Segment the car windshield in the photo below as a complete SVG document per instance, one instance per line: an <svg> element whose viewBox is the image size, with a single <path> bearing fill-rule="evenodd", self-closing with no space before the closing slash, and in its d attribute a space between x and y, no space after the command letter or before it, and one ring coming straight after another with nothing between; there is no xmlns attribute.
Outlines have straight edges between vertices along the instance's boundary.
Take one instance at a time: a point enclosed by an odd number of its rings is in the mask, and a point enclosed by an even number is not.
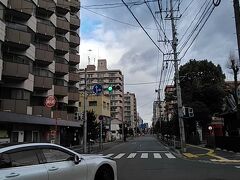
<svg viewBox="0 0 240 180"><path fill-rule="evenodd" d="M26 143L49 143L59 145L77 152L74 156L63 151L43 149L25 153L27 157L13 154L0 154L2 167L7 168L44 165L50 172L65 171L55 167L48 167L48 164L59 164L63 162L73 166L80 166L84 163L88 165L89 156L83 157L76 154L100 154L105 157L95 162L107 161L107 165L94 172L96 180L105 178L110 179L116 176L113 161L117 163L117 175L119 180L174 179L239 179L240 170L240 82L239 78L240 66L240 6L239 0L226 1L220 0L207 0L203 1L189 0L48 0L0 0L0 149ZM0 178L21 177L21 173L14 172L15 174L0 176ZM74 172L71 176L78 177ZM83 170L82 174L89 174ZM69 177L58 174L64 178Z"/></svg>

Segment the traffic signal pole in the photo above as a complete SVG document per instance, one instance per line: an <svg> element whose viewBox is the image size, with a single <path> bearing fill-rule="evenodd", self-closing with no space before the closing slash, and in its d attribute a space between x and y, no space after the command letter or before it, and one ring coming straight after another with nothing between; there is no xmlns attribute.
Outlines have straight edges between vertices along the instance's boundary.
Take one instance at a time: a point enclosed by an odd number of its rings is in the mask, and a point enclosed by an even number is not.
<svg viewBox="0 0 240 180"><path fill-rule="evenodd" d="M87 70L85 67L85 80L84 95L84 131L83 135L84 137L83 141L84 145L84 153L87 153L87 116L86 109L87 93Z"/></svg>
<svg viewBox="0 0 240 180"><path fill-rule="evenodd" d="M178 56L177 49L178 41L176 36L177 34L174 19L178 17L174 17L173 3L172 1L174 0L170 0L170 12L171 16L170 16L172 28L172 34L173 40L172 45L174 58L175 76L175 80L177 95L177 100L178 114L179 126L180 130L180 134L181 148L182 152L186 152L185 131L184 128L183 115L183 111L182 100L180 84L179 74L178 63Z"/></svg>

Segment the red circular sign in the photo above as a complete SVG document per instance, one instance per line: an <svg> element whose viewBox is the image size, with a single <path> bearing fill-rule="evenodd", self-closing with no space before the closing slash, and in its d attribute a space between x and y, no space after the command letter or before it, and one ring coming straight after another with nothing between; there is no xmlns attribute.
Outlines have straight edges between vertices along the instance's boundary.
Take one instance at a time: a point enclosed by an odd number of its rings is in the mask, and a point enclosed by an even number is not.
<svg viewBox="0 0 240 180"><path fill-rule="evenodd" d="M49 96L45 99L45 106L49 108L50 108L54 107L56 103L56 99L55 96L51 96L53 95Z"/></svg>

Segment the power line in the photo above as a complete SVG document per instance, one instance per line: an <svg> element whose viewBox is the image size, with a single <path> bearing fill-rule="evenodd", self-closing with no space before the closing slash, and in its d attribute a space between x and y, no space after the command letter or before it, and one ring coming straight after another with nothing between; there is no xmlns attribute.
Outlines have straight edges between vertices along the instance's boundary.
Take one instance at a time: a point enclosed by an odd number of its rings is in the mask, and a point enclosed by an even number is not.
<svg viewBox="0 0 240 180"><path fill-rule="evenodd" d="M127 8L134 18L138 23L141 27L145 33L157 48L157 49L163 53L164 53L160 48L155 42L144 28L137 18L136 17L128 6L125 2L124 0L121 0L122 2Z"/></svg>
<svg viewBox="0 0 240 180"><path fill-rule="evenodd" d="M140 26L135 25L125 22L118 20L102 14L98 13L87 8L82 7L82 9L86 10L90 12L103 17L119 23L130 26L137 28L140 28ZM154 30L159 30L157 29L145 27L145 29Z"/></svg>

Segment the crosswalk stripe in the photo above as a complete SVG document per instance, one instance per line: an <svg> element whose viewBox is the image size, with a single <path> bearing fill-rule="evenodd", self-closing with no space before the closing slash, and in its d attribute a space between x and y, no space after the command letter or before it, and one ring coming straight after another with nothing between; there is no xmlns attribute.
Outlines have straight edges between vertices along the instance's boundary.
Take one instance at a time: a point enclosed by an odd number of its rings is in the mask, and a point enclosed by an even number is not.
<svg viewBox="0 0 240 180"><path fill-rule="evenodd" d="M110 157L114 155L115 154L108 154L104 156L109 157Z"/></svg>
<svg viewBox="0 0 240 180"><path fill-rule="evenodd" d="M174 156L170 153L165 153L166 156L170 159L177 158Z"/></svg>
<svg viewBox="0 0 240 180"><path fill-rule="evenodd" d="M144 159L148 158L148 153L142 153L141 158L146 158Z"/></svg>
<svg viewBox="0 0 240 180"><path fill-rule="evenodd" d="M115 159L119 159L125 155L125 153L122 153L118 154L118 155L113 158Z"/></svg>
<svg viewBox="0 0 240 180"><path fill-rule="evenodd" d="M132 153L126 158L130 158L130 159L135 157L137 153Z"/></svg>
<svg viewBox="0 0 240 180"><path fill-rule="evenodd" d="M162 158L160 154L158 153L154 153L153 155L155 156L153 157L157 159Z"/></svg>
<svg viewBox="0 0 240 180"><path fill-rule="evenodd" d="M234 166L239 169L240 169L240 166Z"/></svg>

